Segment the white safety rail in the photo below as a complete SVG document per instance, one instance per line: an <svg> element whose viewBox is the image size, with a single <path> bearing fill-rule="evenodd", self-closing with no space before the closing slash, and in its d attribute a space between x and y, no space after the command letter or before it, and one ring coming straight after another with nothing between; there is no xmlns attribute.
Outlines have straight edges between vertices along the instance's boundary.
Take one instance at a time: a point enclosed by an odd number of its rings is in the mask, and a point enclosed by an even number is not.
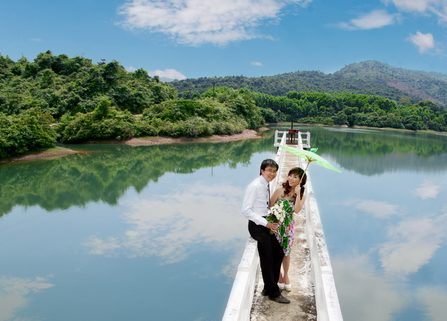
<svg viewBox="0 0 447 321"><path fill-rule="evenodd" d="M306 149L310 149L311 147L310 138L311 140L311 135L309 131L305 132L301 132L301 134L299 136L301 140L302 146L301 148Z"/></svg>
<svg viewBox="0 0 447 321"><path fill-rule="evenodd" d="M315 290L315 296L317 315L317 321L343 321L341 310L337 293L331 264L329 254L326 243L317 203L313 190L309 172L307 170L306 197L304 209L306 217L306 223L305 228L308 245L310 250L313 281ZM304 145L302 135L298 135L298 149L303 149ZM310 140L310 132L305 138ZM303 164L299 165L303 167Z"/></svg>
<svg viewBox="0 0 447 321"><path fill-rule="evenodd" d="M254 293L255 282L257 279L259 271L258 267L259 265L259 258L257 248L257 242L250 237L246 244L245 249L234 280L225 312L222 321L246 321L250 320L250 313L252 305Z"/></svg>
<svg viewBox="0 0 447 321"><path fill-rule="evenodd" d="M315 291L315 296L317 315L317 321L343 321L332 269L329 255L325 239L317 202L313 190L309 174L307 172L308 178L306 185L306 197L305 206L306 224L305 229L311 256L312 274Z"/></svg>
<svg viewBox="0 0 447 321"><path fill-rule="evenodd" d="M307 149L311 147L310 143L310 139L311 135L309 131L303 132L296 130L296 135L294 140L295 144L291 144L287 141L290 137L290 135L289 130L277 130L275 131L274 142L274 146L278 148L281 144L281 140L285 135L286 137L286 143L289 145L296 145L297 143L298 137L301 137L302 144L302 148Z"/></svg>

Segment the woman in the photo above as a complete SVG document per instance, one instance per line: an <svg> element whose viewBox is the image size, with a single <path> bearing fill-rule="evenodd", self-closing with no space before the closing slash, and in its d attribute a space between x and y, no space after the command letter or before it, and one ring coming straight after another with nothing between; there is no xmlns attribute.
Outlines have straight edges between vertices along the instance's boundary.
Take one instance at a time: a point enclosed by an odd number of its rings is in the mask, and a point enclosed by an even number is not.
<svg viewBox="0 0 447 321"><path fill-rule="evenodd" d="M291 169L288 173L287 181L284 182L281 187L276 190L271 197L270 202L270 206L272 206L281 199L287 199L294 210L294 213L299 213L303 207L304 201L304 193L307 176L302 168L296 167ZM288 245L284 250L285 255L282 262L283 268L283 274L280 276L278 286L283 289L290 291L291 287L288 273L290 265L290 252L294 239L295 221L291 220L290 224L284 227L289 240ZM282 240L277 240L281 243Z"/></svg>

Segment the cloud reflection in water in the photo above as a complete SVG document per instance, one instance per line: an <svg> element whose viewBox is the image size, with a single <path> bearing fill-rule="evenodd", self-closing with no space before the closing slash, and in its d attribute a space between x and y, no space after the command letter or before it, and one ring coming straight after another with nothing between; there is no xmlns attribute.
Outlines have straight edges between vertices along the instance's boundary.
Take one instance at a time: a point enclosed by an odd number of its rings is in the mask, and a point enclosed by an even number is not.
<svg viewBox="0 0 447 321"><path fill-rule="evenodd" d="M18 311L26 306L28 301L28 297L33 293L37 293L54 286L53 284L48 282L45 278L37 277L32 279L13 277L0 276L0 321L6 321L17 320L15 315Z"/></svg>
<svg viewBox="0 0 447 321"><path fill-rule="evenodd" d="M361 212L368 214L376 218L382 219L387 218L394 215L399 213L400 207L397 205L386 202L374 200L362 199L358 200L348 200L344 202L343 201L343 205L350 207L354 207Z"/></svg>
<svg viewBox="0 0 447 321"><path fill-rule="evenodd" d="M441 288L433 287L426 287L418 290L416 294L418 301L422 302L426 308L426 312L429 316L429 320L434 321L446 321L446 312L447 292Z"/></svg>
<svg viewBox="0 0 447 321"><path fill-rule="evenodd" d="M432 182L426 181L416 188L413 194L420 198L424 200L427 199L435 199L438 195L440 191L440 186Z"/></svg>
<svg viewBox="0 0 447 321"><path fill-rule="evenodd" d="M405 297L394 288L387 279L382 276L375 270L373 265L369 260L367 256L358 256L356 257L336 257L331 261L334 268L336 278L336 282L343 310L343 315L346 320L379 321L384 321L391 320L391 316L401 309L405 303Z"/></svg>
<svg viewBox="0 0 447 321"><path fill-rule="evenodd" d="M203 244L228 248L235 239L239 242L247 237L245 219L239 214L242 190L233 186L212 186L195 184L177 188L178 192L155 198L129 201L124 204L126 211L122 214L129 227L121 236L105 237L91 236L86 243L91 255L128 255L136 257L160 256L165 263L174 263L185 259L188 255L188 248L193 245Z"/></svg>
<svg viewBox="0 0 447 321"><path fill-rule="evenodd" d="M447 213L435 218L415 218L406 220L401 222L396 226L389 228L388 233L390 241L381 245L379 250L383 268L386 273L405 276L405 275L416 272L431 259L435 252L446 240L447 226Z"/></svg>

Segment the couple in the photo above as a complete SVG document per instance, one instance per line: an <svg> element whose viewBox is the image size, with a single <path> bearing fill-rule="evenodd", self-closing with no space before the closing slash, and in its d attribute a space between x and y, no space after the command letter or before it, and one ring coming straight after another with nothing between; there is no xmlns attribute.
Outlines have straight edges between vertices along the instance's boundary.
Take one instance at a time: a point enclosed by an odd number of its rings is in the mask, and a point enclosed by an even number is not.
<svg viewBox="0 0 447 321"><path fill-rule="evenodd" d="M283 283L287 284L287 289L290 290L290 286L288 278L288 273L290 262L290 248L293 242L294 224L293 220L289 226L285 227L289 237L288 245L284 249L281 245L277 231L282 222L273 223L267 221L268 209L276 202L281 199L285 199L289 201L295 213L299 213L302 208L304 201L303 194L306 181L306 176L301 168L293 168L289 171L287 181L282 184L282 187L278 188L270 199L270 193L269 184L276 176L279 166L273 159L266 159L261 163L260 170L260 176L251 182L248 186L246 190L241 211L244 216L249 220L248 229L251 236L257 241L257 245L264 284L262 295L267 296L273 301L285 304L290 303L290 300L281 295L280 287L284 287ZM280 276L281 265L283 263L284 275Z"/></svg>

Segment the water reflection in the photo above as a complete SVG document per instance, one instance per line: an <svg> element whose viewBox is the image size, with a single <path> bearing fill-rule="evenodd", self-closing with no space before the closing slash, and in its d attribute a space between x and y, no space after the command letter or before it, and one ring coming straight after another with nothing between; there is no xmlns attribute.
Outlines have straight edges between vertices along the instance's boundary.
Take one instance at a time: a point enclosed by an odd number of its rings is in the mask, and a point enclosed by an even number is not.
<svg viewBox="0 0 447 321"><path fill-rule="evenodd" d="M393 320L422 320L441 321L445 320L445 316L447 297L447 290L439 286L422 286L418 288L410 288L404 281L383 276L380 271L376 270L373 263L366 255L351 257L337 257L332 260L332 264L337 271L337 286L338 292L342 292L341 303L344 307L343 312L344 320L386 321Z"/></svg>
<svg viewBox="0 0 447 321"><path fill-rule="evenodd" d="M29 290L21 304L13 304L3 296L10 309L0 306L0 315L9 321L14 321L37 318L49 320L143 320L180 320L219 320L222 316L237 266L247 237L246 222L239 213L243 189L258 171L261 160L273 156L272 132L261 139L227 143L159 146L133 148L126 146L82 146L88 153L50 160L0 166L0 215L0 257L8 257L0 266L0 275L51 275L58 283L49 291L34 295ZM0 294L6 287L0 283Z"/></svg>
<svg viewBox="0 0 447 321"><path fill-rule="evenodd" d="M337 288L345 321L367 320L382 321L443 321L447 312L446 308L447 279L444 275L444 267L447 261L447 137L412 133L384 132L373 130L365 130L310 128L314 142L324 156L338 163L345 171L338 177L315 167L311 169L313 184L319 204L328 245L331 254Z"/></svg>
<svg viewBox="0 0 447 321"><path fill-rule="evenodd" d="M186 259L189 254L189 248L193 245L210 246L214 248L228 248L235 239L241 241L240 237L245 234L246 226L242 217L238 214L240 207L240 196L244 191L231 185L225 186L195 184L186 186L178 185L174 191L159 197L155 196L143 199L127 199L123 211L123 218L128 227L121 235L110 237L91 236L85 244L92 255L121 255L135 257L144 257L157 256L162 258L165 263L174 263Z"/></svg>
<svg viewBox="0 0 447 321"><path fill-rule="evenodd" d="M348 200L342 203L345 206L354 208L361 212L374 216L376 218L383 219L398 214L400 211L399 206L388 202L373 200L363 199L365 200Z"/></svg>
<svg viewBox="0 0 447 321"><path fill-rule="evenodd" d="M41 292L54 286L54 284L50 283L46 278L38 277L33 279L27 278L0 276L0 321L20 320L15 314L27 305L29 296Z"/></svg>
<svg viewBox="0 0 447 321"><path fill-rule="evenodd" d="M25 314L34 316L41 311L46 320L83 320L86 307L91 308L90 315L94 320L121 320L123 312L131 320L145 320L149 314L159 320L177 320L181 311L181 320L218 320L222 315L237 265L247 236L246 222L239 214L243 189L257 172L261 160L274 154L271 133L261 140L220 144L197 144L132 148L125 146L83 146L92 153L46 161L0 166L0 244L0 255L10 258L0 265L0 275L54 275L58 286L45 279L24 279L20 282L0 276L0 319L14 320ZM423 135L361 131L310 128L313 142L321 154L345 168L341 175L316 166L310 168L335 273L335 278L345 321L419 321L424 320L440 321L447 313L446 306L447 278L444 271L447 258L447 183L446 138ZM89 306L91 297L95 300L96 307ZM150 294L151 289L157 289L157 297ZM55 312L54 306L65 306ZM37 299L45 294L46 301ZM200 302L209 302L206 307Z"/></svg>
<svg viewBox="0 0 447 321"><path fill-rule="evenodd" d="M444 321L446 318L445 310L445 306L447 301L447 291L446 291L439 287L425 287L418 290L416 294L416 299L421 302L425 306L427 318L433 321Z"/></svg>
<svg viewBox="0 0 447 321"><path fill-rule="evenodd" d="M162 146L140 147L95 145L91 146L75 146L92 152L87 155L75 155L53 160L36 161L24 164L4 165L0 166L0 194L2 201L0 205L0 216L6 214L16 205L30 206L38 205L49 211L57 209L67 209L73 206L83 206L90 201L102 201L112 204L116 204L118 200L129 187L133 187L139 192L150 182L155 182L166 173L191 173L203 167L217 166L223 164L234 167L238 164L249 164L250 156L255 152L272 150L272 131L261 139L227 143L199 144L189 144Z"/></svg>
<svg viewBox="0 0 447 321"><path fill-rule="evenodd" d="M417 197L418 197L424 200L427 199L435 199L438 195L440 191L441 186L431 181L425 181L416 188L413 194Z"/></svg>
<svg viewBox="0 0 447 321"><path fill-rule="evenodd" d="M377 271L367 255L361 255L350 257L333 257L332 264L336 272L336 281L337 291L341 293L340 298L343 309L342 311L344 320L381 321L385 321L392 320L392 316L406 304L407 299L406 296L378 271Z"/></svg>
<svg viewBox="0 0 447 321"><path fill-rule="evenodd" d="M328 154L343 168L366 175L375 175L389 172L406 170L415 171L439 171L447 169L447 137L427 134L415 133L387 132L376 130L335 129L330 128L310 128L312 145L319 147L319 153Z"/></svg>
<svg viewBox="0 0 447 321"><path fill-rule="evenodd" d="M434 218L421 217L423 218L413 218L399 222L397 226L393 226L389 227L387 232L389 240L385 243L381 245L379 251L383 268L385 273L404 277L409 274L417 272L421 267L428 263L436 251L446 242L447 228L447 214L442 215Z"/></svg>

